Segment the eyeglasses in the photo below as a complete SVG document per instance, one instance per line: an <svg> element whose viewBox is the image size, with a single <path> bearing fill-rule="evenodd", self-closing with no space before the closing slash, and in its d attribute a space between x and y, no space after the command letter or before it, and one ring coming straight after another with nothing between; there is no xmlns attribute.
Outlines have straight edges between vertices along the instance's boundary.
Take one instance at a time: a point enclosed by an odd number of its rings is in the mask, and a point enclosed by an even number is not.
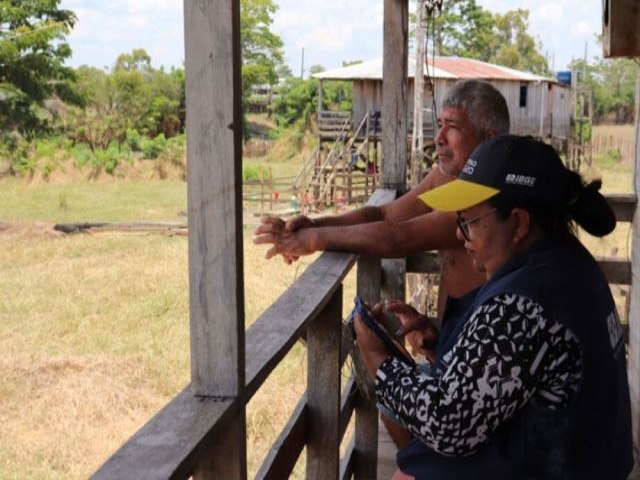
<svg viewBox="0 0 640 480"><path fill-rule="evenodd" d="M490 210L479 215L478 216L466 221L463 215L459 210L457 213L457 225L466 241L471 241L469 227L471 224L497 211L495 207L494 209Z"/></svg>

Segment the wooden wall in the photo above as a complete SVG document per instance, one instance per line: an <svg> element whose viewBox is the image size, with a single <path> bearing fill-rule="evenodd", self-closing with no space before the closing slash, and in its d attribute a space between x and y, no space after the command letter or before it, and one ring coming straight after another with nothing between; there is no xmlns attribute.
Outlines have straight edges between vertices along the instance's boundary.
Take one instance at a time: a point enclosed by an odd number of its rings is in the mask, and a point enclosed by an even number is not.
<svg viewBox="0 0 640 480"><path fill-rule="evenodd" d="M632 277L630 293L628 366L632 410L634 442L637 463L640 463L640 208L636 207L635 213L632 225L632 242L631 265ZM636 88L636 123L634 183L634 188L636 195L640 192L640 91L640 67Z"/></svg>
<svg viewBox="0 0 640 480"><path fill-rule="evenodd" d="M527 107L519 107L520 95L520 86L525 82L500 80L495 80L490 82L505 96L511 117L511 132L515 134L543 137L568 138L570 129L571 99L570 88L562 85L546 82L528 82ZM353 84L353 102L354 124L358 124L361 119L369 112L382 111L382 82L378 80L356 80ZM437 111L441 108L443 98L447 90L455 81L454 79L435 79L435 88ZM413 112L413 81L409 78L407 90L407 108L408 112ZM430 107L431 101L431 94L425 86L425 107Z"/></svg>

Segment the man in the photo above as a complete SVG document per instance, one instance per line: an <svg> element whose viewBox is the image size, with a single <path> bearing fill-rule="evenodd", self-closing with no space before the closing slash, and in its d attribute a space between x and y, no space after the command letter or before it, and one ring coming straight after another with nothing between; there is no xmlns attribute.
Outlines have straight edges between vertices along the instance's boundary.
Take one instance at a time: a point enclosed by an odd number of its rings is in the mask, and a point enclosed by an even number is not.
<svg viewBox="0 0 640 480"><path fill-rule="evenodd" d="M471 153L484 139L509 132L509 112L504 97L490 84L477 80L463 80L457 82L447 91L438 120L439 130L436 139L436 150L438 154L438 168L434 168L419 184L404 195L389 204L378 207L367 206L341 215L311 219L305 216L298 216L286 222L278 218L263 218L260 226L256 229L254 244L274 243L266 255L268 259L280 253L289 264L300 256L323 250L340 250L374 255L386 258L396 258L427 250L439 250L441 274L438 308L439 316L447 296L458 297L482 285L484 277L475 270L460 241L456 239L456 222L454 214L434 212L417 198L418 195L455 179Z"/></svg>

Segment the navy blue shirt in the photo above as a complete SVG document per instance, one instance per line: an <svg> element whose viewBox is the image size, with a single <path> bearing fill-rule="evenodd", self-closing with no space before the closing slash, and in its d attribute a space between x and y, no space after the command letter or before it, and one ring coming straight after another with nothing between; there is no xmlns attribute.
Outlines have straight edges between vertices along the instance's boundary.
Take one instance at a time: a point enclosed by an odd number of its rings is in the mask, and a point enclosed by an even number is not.
<svg viewBox="0 0 640 480"><path fill-rule="evenodd" d="M434 367L430 372L422 372L396 359L385 360L377 372L376 389L379 403L391 411L417 438L398 454L398 464L403 471L420 479L604 478L611 479L626 478L633 465L629 397L626 373L624 343L617 313L607 282L594 259L577 240L571 239L565 244L543 239L524 255L507 263L477 293L472 303L468 296L447 306L456 311L446 312Z"/></svg>

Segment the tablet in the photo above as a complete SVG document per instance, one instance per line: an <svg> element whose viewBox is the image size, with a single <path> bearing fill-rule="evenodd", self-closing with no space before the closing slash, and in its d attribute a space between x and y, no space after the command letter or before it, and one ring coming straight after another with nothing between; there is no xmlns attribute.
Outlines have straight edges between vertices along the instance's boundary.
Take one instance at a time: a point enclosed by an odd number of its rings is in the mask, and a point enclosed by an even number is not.
<svg viewBox="0 0 640 480"><path fill-rule="evenodd" d="M355 305L354 312L358 312L363 320L366 326L376 334L383 343L391 355L411 365L417 365L413 358L397 339L390 334L383 324L373 319L369 314L362 299L358 296L354 300Z"/></svg>

